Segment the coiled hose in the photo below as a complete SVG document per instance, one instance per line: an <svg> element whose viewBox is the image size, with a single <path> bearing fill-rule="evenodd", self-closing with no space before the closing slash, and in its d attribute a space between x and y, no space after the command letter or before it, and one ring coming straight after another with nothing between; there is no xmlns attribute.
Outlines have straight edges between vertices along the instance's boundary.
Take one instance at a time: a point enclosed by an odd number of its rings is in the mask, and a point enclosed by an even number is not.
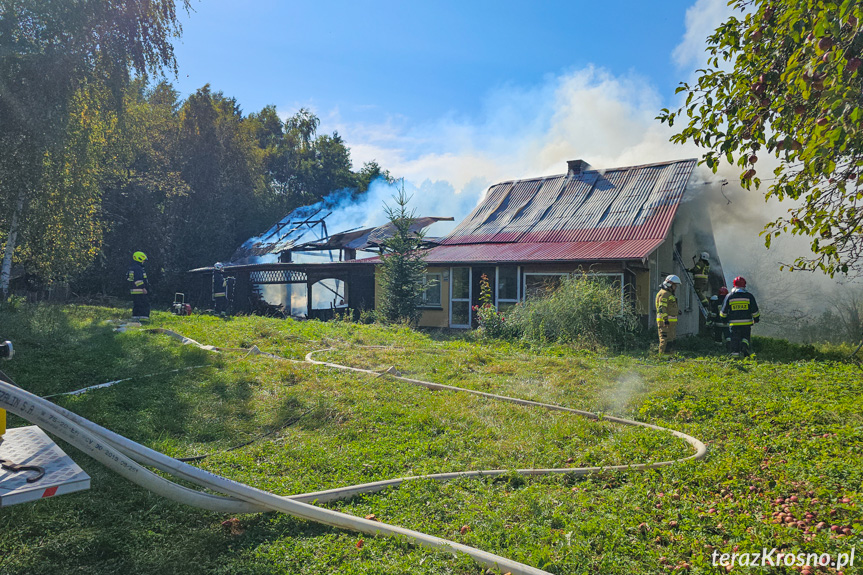
<svg viewBox="0 0 863 575"><path fill-rule="evenodd" d="M315 506L308 502L326 503L397 486L406 481L420 479L444 481L461 477L491 477L511 472L507 470L490 470L444 473L400 478L284 497L224 478L167 456L112 432L67 410L0 379L0 406L68 442L129 480L157 494L178 502L221 513L246 513L275 511L338 528L373 535L400 536L416 544L436 550L465 553L481 565L517 575L549 575L546 571L462 544L411 530ZM704 458L707 447L699 440L681 432L646 423L604 415L603 420L669 432L690 444L696 452L685 458L647 464L553 469L518 469L518 473L525 475L573 474L581 476L604 471L619 470L643 471ZM565 407L487 393L388 374L395 379L430 389L472 394L494 400L570 413L595 420L600 419L598 415ZM206 346L170 330L154 329L149 331L166 334L181 341L216 353L229 350L260 354L269 358L307 364L377 376L382 375L375 371L314 360L312 355L330 350L319 350L308 353L303 361L288 359L253 348L240 349ZM223 495L202 492L179 485L148 470L146 465Z"/></svg>

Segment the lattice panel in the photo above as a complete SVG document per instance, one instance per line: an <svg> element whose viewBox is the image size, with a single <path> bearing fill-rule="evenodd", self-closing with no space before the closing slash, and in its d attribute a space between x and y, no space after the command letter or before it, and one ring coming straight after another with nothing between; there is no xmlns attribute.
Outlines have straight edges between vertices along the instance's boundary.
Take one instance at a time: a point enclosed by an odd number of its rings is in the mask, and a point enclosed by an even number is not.
<svg viewBox="0 0 863 575"><path fill-rule="evenodd" d="M304 272L293 270L263 270L261 271L254 271L250 273L251 282L255 284L279 284L302 283L306 283L308 278Z"/></svg>

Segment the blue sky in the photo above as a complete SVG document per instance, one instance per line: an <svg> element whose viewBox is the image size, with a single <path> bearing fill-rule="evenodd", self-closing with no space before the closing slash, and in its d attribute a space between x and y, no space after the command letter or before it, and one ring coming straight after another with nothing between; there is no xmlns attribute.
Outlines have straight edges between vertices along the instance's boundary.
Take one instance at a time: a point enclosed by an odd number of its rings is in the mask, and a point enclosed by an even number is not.
<svg viewBox="0 0 863 575"><path fill-rule="evenodd" d="M178 86L185 95L209 82L213 87L237 98L247 113L272 103L285 111L307 105L323 113L337 109L345 120L382 121L393 114L420 123L444 115L469 116L480 114L487 93L505 86L529 87L540 84L548 77L595 65L615 75L638 74L647 78L663 96L671 94L682 74L671 55L685 33L688 2L674 0L662 3L626 0L551 2L492 1L378 2L339 1L307 2L263 0L241 4L226 0L206 0L192 4L195 12L183 17L184 35L176 50L181 71Z"/></svg>

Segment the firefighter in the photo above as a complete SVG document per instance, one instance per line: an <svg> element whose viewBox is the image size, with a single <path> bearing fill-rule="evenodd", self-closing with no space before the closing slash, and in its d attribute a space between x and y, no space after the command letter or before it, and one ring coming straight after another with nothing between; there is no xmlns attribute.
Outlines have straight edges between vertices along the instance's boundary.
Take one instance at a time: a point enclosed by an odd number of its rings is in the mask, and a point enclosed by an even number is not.
<svg viewBox="0 0 863 575"><path fill-rule="evenodd" d="M228 279L223 275L224 265L220 262L215 262L212 280L212 292L215 312L221 315L226 313L228 305Z"/></svg>
<svg viewBox="0 0 863 575"><path fill-rule="evenodd" d="M750 346L751 328L753 324L758 322L760 318L760 313L754 296L746 290L746 279L738 275L733 282L733 288L726 298L720 310L720 317L726 319L730 330L730 349L732 357L750 356Z"/></svg>
<svg viewBox="0 0 863 575"><path fill-rule="evenodd" d="M716 336L716 323L719 318L718 313L720 303L721 303L717 295L714 295L709 298L709 306L707 309L708 314L706 323L707 327L712 329L715 342L716 341L720 341Z"/></svg>
<svg viewBox="0 0 863 575"><path fill-rule="evenodd" d="M132 319L139 320L148 320L150 315L149 295L150 289L147 274L144 267L144 263L147 259L146 253L139 251L135 251L132 257L132 262L128 268L127 279L133 302Z"/></svg>
<svg viewBox="0 0 863 575"><path fill-rule="evenodd" d="M709 252L701 252L700 259L695 263L694 267L688 270L692 274L694 282L694 288L699 299L705 310L709 310L709 301L708 297L709 289L708 281L710 268L709 261Z"/></svg>
<svg viewBox="0 0 863 575"><path fill-rule="evenodd" d="M656 296L655 303L657 314L657 324L659 336L659 352L671 354L671 347L676 337L676 330L678 318L679 307L677 298L675 294L677 288L681 283L680 278L676 275L668 275L661 285L659 291Z"/></svg>
<svg viewBox="0 0 863 575"><path fill-rule="evenodd" d="M726 346L726 351L730 352L730 332L728 326L727 319L721 317L719 313L729 292L726 286L721 286L718 292L718 296L711 296L711 313L713 313L714 298L716 298L716 303L715 316L713 325L714 333L714 340L722 343Z"/></svg>

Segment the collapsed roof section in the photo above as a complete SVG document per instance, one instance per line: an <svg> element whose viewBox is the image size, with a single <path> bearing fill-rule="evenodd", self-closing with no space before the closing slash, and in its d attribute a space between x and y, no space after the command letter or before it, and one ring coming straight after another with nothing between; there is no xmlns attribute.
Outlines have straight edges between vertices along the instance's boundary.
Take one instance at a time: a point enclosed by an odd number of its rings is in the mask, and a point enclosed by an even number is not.
<svg viewBox="0 0 863 575"><path fill-rule="evenodd" d="M323 240L309 242L297 247L303 250L334 250L338 249L367 250L378 248L384 241L395 234L395 225L389 221L386 225L377 227L346 231L331 235ZM454 217L435 217L428 216L414 218L410 228L410 233L416 233L439 221L454 221Z"/></svg>
<svg viewBox="0 0 863 575"><path fill-rule="evenodd" d="M249 263L256 258L270 254L279 255L287 251L368 250L378 249L385 240L393 236L395 232L395 226L390 222L382 226L347 230L332 235L327 232L326 219L333 212L328 212L319 204L311 206L304 206L293 211L262 235L249 239L235 252L231 259L231 264L242 264ZM410 228L411 233L416 233L439 221L454 221L453 217L427 217L416 217Z"/></svg>

